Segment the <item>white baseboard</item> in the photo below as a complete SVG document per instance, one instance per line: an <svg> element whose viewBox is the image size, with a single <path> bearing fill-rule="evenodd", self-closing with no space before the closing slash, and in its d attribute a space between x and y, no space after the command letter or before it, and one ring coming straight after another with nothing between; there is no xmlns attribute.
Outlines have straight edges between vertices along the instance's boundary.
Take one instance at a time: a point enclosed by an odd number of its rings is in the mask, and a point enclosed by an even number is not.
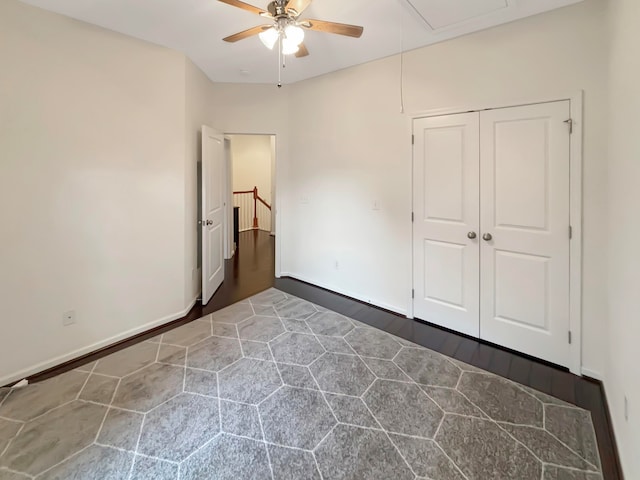
<svg viewBox="0 0 640 480"><path fill-rule="evenodd" d="M581 370L582 375L595 379L595 380L604 381L604 376L599 372L586 368L582 367Z"/></svg>
<svg viewBox="0 0 640 480"><path fill-rule="evenodd" d="M404 316L407 316L407 310L397 306L391 305L375 300L370 299L360 294L355 293L351 291L340 289L334 286L308 278L304 276L288 272L280 272L280 277L289 277L314 285L328 290L363 302Z"/></svg>
<svg viewBox="0 0 640 480"><path fill-rule="evenodd" d="M122 333L68 353L37 364L22 370L10 374L0 378L0 386L12 383L59 365L113 344L132 337L186 316L195 304L197 300L197 296L184 310L164 317L129 330Z"/></svg>

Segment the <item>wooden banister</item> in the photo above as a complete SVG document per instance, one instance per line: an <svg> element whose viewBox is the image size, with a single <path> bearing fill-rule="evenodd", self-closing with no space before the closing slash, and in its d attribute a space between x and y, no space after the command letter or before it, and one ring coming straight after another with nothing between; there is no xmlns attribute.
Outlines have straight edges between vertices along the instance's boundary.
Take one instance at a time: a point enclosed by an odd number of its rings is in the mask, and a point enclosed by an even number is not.
<svg viewBox="0 0 640 480"><path fill-rule="evenodd" d="M234 191L233 194L236 195L241 195L252 194L253 198L253 222L252 226L254 230L259 228L257 212L257 207L258 201L261 203L271 212L272 208L259 194L257 186L253 190L241 191Z"/></svg>

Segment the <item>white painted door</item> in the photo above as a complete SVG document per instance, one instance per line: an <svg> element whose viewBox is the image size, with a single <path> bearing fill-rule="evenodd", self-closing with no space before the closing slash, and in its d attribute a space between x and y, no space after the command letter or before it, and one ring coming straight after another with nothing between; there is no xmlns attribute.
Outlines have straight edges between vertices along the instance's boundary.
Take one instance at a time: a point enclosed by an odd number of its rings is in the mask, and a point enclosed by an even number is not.
<svg viewBox="0 0 640 480"><path fill-rule="evenodd" d="M480 277L481 295L480 338L560 365L570 365L569 328L569 296L570 134L566 120L571 117L569 101L548 103L480 112L480 158L481 258Z"/></svg>
<svg viewBox="0 0 640 480"><path fill-rule="evenodd" d="M224 204L225 179L224 170L224 136L220 133L207 126L202 126L202 189L202 270L202 303L206 305L224 279Z"/></svg>
<svg viewBox="0 0 640 480"><path fill-rule="evenodd" d="M414 265L414 317L478 338L479 332L479 138L479 113L470 113L414 120L413 189L414 221L413 225Z"/></svg>

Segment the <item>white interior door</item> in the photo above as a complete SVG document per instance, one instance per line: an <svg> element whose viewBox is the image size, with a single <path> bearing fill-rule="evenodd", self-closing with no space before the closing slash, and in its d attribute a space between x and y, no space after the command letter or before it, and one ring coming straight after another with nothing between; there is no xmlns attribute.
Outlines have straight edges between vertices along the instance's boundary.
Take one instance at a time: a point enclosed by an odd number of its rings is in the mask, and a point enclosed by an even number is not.
<svg viewBox="0 0 640 480"><path fill-rule="evenodd" d="M480 338L561 365L570 365L569 320L570 133L566 120L571 117L569 101L541 104L480 112L481 230L481 297Z"/></svg>
<svg viewBox="0 0 640 480"><path fill-rule="evenodd" d="M225 205L224 198L225 187L224 162L225 156L223 135L209 127L203 125L202 130L202 216L202 303L206 305L224 279L224 209Z"/></svg>
<svg viewBox="0 0 640 480"><path fill-rule="evenodd" d="M469 113L414 120L413 200L414 216L413 232L414 264L414 317L473 336L479 336L479 113Z"/></svg>

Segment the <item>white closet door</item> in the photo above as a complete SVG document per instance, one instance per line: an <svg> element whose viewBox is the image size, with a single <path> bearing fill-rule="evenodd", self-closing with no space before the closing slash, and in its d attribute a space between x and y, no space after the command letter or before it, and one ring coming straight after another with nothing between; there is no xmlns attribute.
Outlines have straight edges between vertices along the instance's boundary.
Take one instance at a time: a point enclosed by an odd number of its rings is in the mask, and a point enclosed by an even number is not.
<svg viewBox="0 0 640 480"><path fill-rule="evenodd" d="M471 113L419 119L414 122L414 170L413 174L414 236L414 317L473 336L479 336L479 205L479 113Z"/></svg>
<svg viewBox="0 0 640 480"><path fill-rule="evenodd" d="M480 113L481 229L481 297L480 338L561 365L570 365L569 339L569 215L570 137L568 125L564 123L570 116L570 105L567 101L486 111Z"/></svg>

